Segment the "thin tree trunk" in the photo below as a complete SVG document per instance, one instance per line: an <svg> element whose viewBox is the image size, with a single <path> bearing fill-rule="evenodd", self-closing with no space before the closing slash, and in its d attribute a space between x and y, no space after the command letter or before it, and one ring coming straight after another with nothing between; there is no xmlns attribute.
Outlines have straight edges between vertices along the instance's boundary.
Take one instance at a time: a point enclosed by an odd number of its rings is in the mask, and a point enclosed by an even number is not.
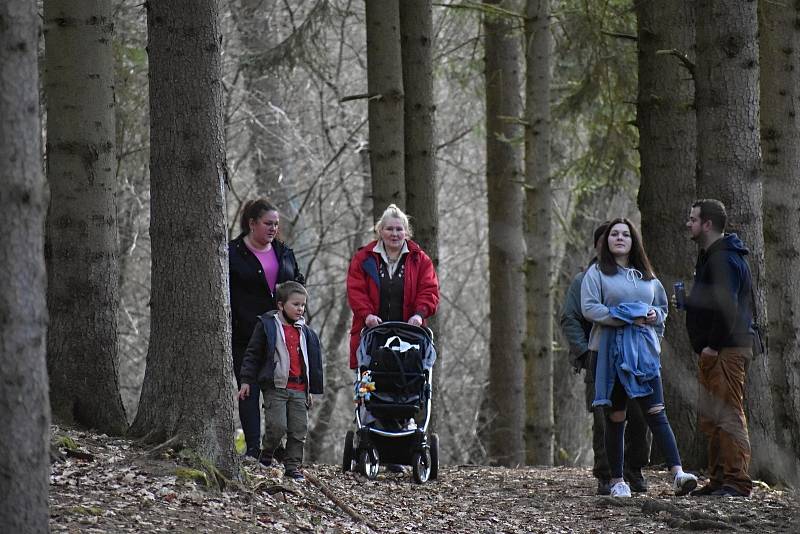
<svg viewBox="0 0 800 534"><path fill-rule="evenodd" d="M406 207L413 221L414 238L433 261L434 266L438 267L439 254L438 221L438 182L435 169L434 126L434 111L432 53L433 44L432 7L430 0L402 0L400 4L403 91L406 96L404 110L405 179ZM441 379L438 372L433 372L433 402L431 430L436 432ZM436 315L427 319L426 324L434 332L434 340L438 339L438 319ZM437 347L437 371L443 367L443 347L440 343Z"/></svg>
<svg viewBox="0 0 800 534"><path fill-rule="evenodd" d="M800 341L797 334L800 329L800 286L785 281L795 279L800 269L800 147L800 36L796 23L800 18L800 4L762 2L760 35L761 69L761 131L764 186L764 217L765 262L768 275L767 294L770 375L773 397L778 442L787 458L800 459ZM796 465L785 471L792 485L800 484L800 476Z"/></svg>
<svg viewBox="0 0 800 534"><path fill-rule="evenodd" d="M342 388L352 384L352 377L343 369L341 360L335 357L335 353L326 354L325 368L325 393L319 406L315 423L310 429L308 435L308 462L335 461L327 454L332 450L330 437L333 417L337 409L339 394ZM348 322L353 316L345 298L343 297L338 308L337 317L329 337L324 346L329 347L340 347L344 342L348 332Z"/></svg>
<svg viewBox="0 0 800 534"><path fill-rule="evenodd" d="M366 11L367 63L369 102L368 106L369 120L369 144L373 202L373 219L377 220L389 204L393 203L404 209L405 205L403 109L404 105L400 33L399 0L365 0Z"/></svg>
<svg viewBox="0 0 800 534"><path fill-rule="evenodd" d="M640 135L641 182L638 197L644 243L660 280L670 295L675 281L691 282L696 250L683 226L695 195L696 144L697 140L696 119L693 107L694 85L691 74L677 57L658 52L673 49L693 62L695 35L694 2L687 0L668 2L650 2L639 0L636 4L638 26L639 86L637 105L637 123ZM685 325L685 313L672 308L668 316L662 348L662 367L665 401L684 465L694 470L707 465L707 444L704 436L697 428L697 357L692 350Z"/></svg>
<svg viewBox="0 0 800 534"><path fill-rule="evenodd" d="M526 185L525 228L525 240L528 253L525 259L527 322L525 346L526 369L525 374L526 418L525 435L528 464L552 465L554 460L553 353L552 230L551 213L553 200L550 179L550 66L552 46L550 27L550 0L527 0L525 18L526 94L525 125L525 181Z"/></svg>
<svg viewBox="0 0 800 534"><path fill-rule="evenodd" d="M151 130L151 223L152 263L151 332L146 369L138 413L130 432L151 441L163 441L174 437L229 474L235 474L237 461L233 448L234 416L234 393L230 339L226 231L224 200L225 158L222 117L221 40L217 0L156 0L148 3Z"/></svg>
<svg viewBox="0 0 800 534"><path fill-rule="evenodd" d="M490 303L490 359L488 405L490 424L489 458L494 463L509 466L524 464L525 458L524 431L525 417L523 341L525 324L524 265L524 245L522 227L522 204L523 200L521 164L517 141L522 135L518 120L522 112L520 93L520 46L512 27L518 22L507 15L486 13L484 17L486 101L486 166L488 201ZM485 5L509 9L507 2L485 1Z"/></svg>
<svg viewBox="0 0 800 534"><path fill-rule="evenodd" d="M346 401L346 421L352 422L352 395L348 392L352 391L354 376L350 370L342 367L340 360L329 353L326 358L325 379L325 392L316 422L309 433L309 461L324 461L332 449L327 438L332 428L332 421L343 388ZM349 212L355 214L354 229L363 229L371 216L369 211L371 204L369 196L370 185L369 170L369 158L365 151L359 151L359 161L363 179L359 206L355 206L348 202L347 207ZM349 322L352 318L352 312L347 303L345 294L343 296L342 306L333 328L329 330L331 334L324 343L325 347L340 347L349 343ZM349 250L352 254L369 238L360 231L354 231L349 244ZM337 446L340 442L341 436L336 436ZM339 459L333 460L338 463Z"/></svg>
<svg viewBox="0 0 800 534"><path fill-rule="evenodd" d="M254 195L266 196L281 209L284 216L281 222L281 232L284 237L292 230L286 227L293 217L287 203L289 195L285 185L281 185L281 177L288 174L286 167L289 163L286 156L279 109L283 108L279 89L280 80L272 65L254 59L277 45L276 33L271 31L269 13L270 6L262 0L239 0L230 6L244 50L240 57L248 112L251 117L248 121L250 135L246 154L254 184Z"/></svg>
<svg viewBox="0 0 800 534"><path fill-rule="evenodd" d="M119 390L118 363L119 256L115 198L117 190L115 171L115 115L112 40L113 23L110 3L94 0L45 0L44 9L46 55L45 90L47 105L47 175L51 192L51 202L47 220L48 307L50 320L47 343L52 411L54 418L69 423L78 423L116 434L125 433L127 421Z"/></svg>
<svg viewBox="0 0 800 534"><path fill-rule="evenodd" d="M696 98L697 122L697 196L720 199L728 209L728 229L738 233L750 250L748 261L752 270L756 300L759 310L765 311L763 232L762 213L762 184L759 178L760 148L757 21L756 1L700 0L696 3L696 20L704 22L697 27ZM781 456L775 442L775 427L772 410L772 397L765 358L759 358L749 367L746 388L746 401L752 451L751 476L772 480L780 472L779 461ZM766 320L762 312L760 319Z"/></svg>
<svg viewBox="0 0 800 534"><path fill-rule="evenodd" d="M24 0L6 0L0 4L0 155L0 174L3 182L0 205L4 220L0 240L0 364L2 379L0 390L0 497L0 530L11 533L36 534L49 531L48 494L50 469L49 460L50 415L45 352L47 315L45 296L46 275L43 254L44 239L43 230L46 205L46 188L41 166L41 154L37 55L39 23L35 3Z"/></svg>

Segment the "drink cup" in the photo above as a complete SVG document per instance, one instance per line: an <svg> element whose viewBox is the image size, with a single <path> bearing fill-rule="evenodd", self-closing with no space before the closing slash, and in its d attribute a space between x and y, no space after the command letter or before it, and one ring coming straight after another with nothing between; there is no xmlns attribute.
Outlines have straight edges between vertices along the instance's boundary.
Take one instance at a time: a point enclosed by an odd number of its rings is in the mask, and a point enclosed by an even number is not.
<svg viewBox="0 0 800 534"><path fill-rule="evenodd" d="M686 298L685 291L685 287L683 282L678 282L674 284L674 293L676 305L677 309L685 310Z"/></svg>

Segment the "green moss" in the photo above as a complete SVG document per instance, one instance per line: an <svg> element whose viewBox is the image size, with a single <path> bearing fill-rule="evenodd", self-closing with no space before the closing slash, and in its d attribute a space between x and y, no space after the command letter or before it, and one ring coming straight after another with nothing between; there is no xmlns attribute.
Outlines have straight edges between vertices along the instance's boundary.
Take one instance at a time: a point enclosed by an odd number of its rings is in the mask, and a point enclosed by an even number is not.
<svg viewBox="0 0 800 534"><path fill-rule="evenodd" d="M200 483L207 487L212 486L208 476L204 471L187 467L180 466L176 468L175 473L178 478L186 480L193 481Z"/></svg>
<svg viewBox="0 0 800 534"><path fill-rule="evenodd" d="M220 490L224 490L230 482L214 464L208 459L200 455L192 449L185 448L180 451L179 455L182 461L190 467L184 468L177 468L202 473L203 477L202 483L207 487ZM197 478L193 477L192 480L201 481Z"/></svg>
<svg viewBox="0 0 800 534"><path fill-rule="evenodd" d="M91 516L100 516L103 514L103 510L97 507L91 506L77 505L70 509L71 512L77 514Z"/></svg>
<svg viewBox="0 0 800 534"><path fill-rule="evenodd" d="M57 440L58 446L65 448L69 450L78 450L78 445L71 437L64 435L60 435L62 436L57 436Z"/></svg>

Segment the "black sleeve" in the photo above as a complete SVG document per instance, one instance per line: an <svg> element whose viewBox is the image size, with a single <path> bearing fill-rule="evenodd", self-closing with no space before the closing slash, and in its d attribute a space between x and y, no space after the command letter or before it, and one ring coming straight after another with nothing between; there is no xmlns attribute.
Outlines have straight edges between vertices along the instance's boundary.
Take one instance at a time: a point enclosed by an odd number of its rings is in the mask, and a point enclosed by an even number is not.
<svg viewBox="0 0 800 534"><path fill-rule="evenodd" d="M294 266L294 280L304 286L306 281L304 276L301 272L299 266L293 253L292 254L292 259Z"/></svg>
<svg viewBox="0 0 800 534"><path fill-rule="evenodd" d="M256 325L249 341L243 360L240 374L242 383L251 384L256 384L258 381L258 375L265 362L266 342L266 334L260 320Z"/></svg>

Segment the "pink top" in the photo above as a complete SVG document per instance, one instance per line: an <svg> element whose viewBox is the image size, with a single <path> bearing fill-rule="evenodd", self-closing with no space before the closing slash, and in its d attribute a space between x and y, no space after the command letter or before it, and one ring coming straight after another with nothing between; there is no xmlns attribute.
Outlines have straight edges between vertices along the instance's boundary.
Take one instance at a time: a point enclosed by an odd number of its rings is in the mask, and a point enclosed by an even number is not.
<svg viewBox="0 0 800 534"><path fill-rule="evenodd" d="M278 275L278 262L276 254L273 247L265 251L256 251L244 241L250 251L256 256L260 263L271 293L274 293Z"/></svg>

